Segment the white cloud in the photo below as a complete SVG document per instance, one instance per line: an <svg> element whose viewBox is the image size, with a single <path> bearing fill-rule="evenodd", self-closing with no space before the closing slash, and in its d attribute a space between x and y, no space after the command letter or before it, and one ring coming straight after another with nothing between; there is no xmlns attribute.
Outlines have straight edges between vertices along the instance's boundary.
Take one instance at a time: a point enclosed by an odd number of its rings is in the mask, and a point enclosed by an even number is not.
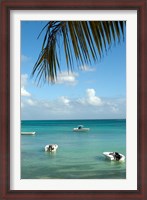
<svg viewBox="0 0 147 200"><path fill-rule="evenodd" d="M70 105L70 101L67 97L61 96L59 100L65 105L69 106Z"/></svg>
<svg viewBox="0 0 147 200"><path fill-rule="evenodd" d="M87 102L92 105L97 106L102 105L102 100L98 97L95 95L95 90L93 89L87 89L86 94L87 92Z"/></svg>
<svg viewBox="0 0 147 200"><path fill-rule="evenodd" d="M102 119L115 118L113 119L121 118L125 118L126 116L126 100L122 98L101 98L96 95L96 91L92 88L86 90L85 97L78 99L77 97L76 99L70 98L66 96L61 96L55 99L51 100L40 100L36 99L33 97L26 98L22 98L21 106L22 112L22 119Z"/></svg>
<svg viewBox="0 0 147 200"><path fill-rule="evenodd" d="M75 79L79 76L78 75L77 73L73 73L65 71L65 72L60 73L58 74L56 83L59 84L65 84L76 85L77 83L77 79Z"/></svg>
<svg viewBox="0 0 147 200"><path fill-rule="evenodd" d="M21 55L21 60L22 62L26 62L30 60L31 58L27 56L23 55Z"/></svg>
<svg viewBox="0 0 147 200"><path fill-rule="evenodd" d="M80 69L86 72L92 72L96 70L95 68L92 68L86 65L84 65L80 67Z"/></svg>
<svg viewBox="0 0 147 200"><path fill-rule="evenodd" d="M117 113L119 111L118 107L113 106L111 107L112 111L112 112Z"/></svg>
<svg viewBox="0 0 147 200"><path fill-rule="evenodd" d="M28 75L26 74L22 74L21 77L21 96L27 96L27 97L32 95L27 91L25 87L26 87L28 79Z"/></svg>
<svg viewBox="0 0 147 200"><path fill-rule="evenodd" d="M96 96L96 94L95 90L91 88L92 89L87 89L86 92L86 97L84 98L78 99L78 101L79 103L87 105L88 104L94 106L99 106L103 104L103 103L100 97Z"/></svg>
<svg viewBox="0 0 147 200"><path fill-rule="evenodd" d="M28 79L28 74L22 74L21 77L21 86L24 87L26 86Z"/></svg>
<svg viewBox="0 0 147 200"><path fill-rule="evenodd" d="M105 106L109 109L110 112L116 114L122 112L124 112L122 111L127 109L125 107L126 103L126 99L122 98L116 98L114 99L105 99L104 102Z"/></svg>
<svg viewBox="0 0 147 200"><path fill-rule="evenodd" d="M30 96L32 95L23 88L25 87L22 87L21 90L21 96Z"/></svg>
<svg viewBox="0 0 147 200"><path fill-rule="evenodd" d="M37 102L31 99L27 99L27 101L28 105L33 106L34 106L38 103Z"/></svg>

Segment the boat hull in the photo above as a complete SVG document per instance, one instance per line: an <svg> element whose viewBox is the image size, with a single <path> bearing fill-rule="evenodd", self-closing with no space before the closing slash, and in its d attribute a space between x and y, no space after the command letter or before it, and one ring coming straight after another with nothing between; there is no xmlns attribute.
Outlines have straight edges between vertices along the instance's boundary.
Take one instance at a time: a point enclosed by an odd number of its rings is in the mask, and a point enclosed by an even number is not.
<svg viewBox="0 0 147 200"><path fill-rule="evenodd" d="M103 152L103 155L108 159L112 161L124 161L125 160L125 156L124 155L119 153L119 155L122 157L118 160L116 159L114 155L114 152Z"/></svg>
<svg viewBox="0 0 147 200"><path fill-rule="evenodd" d="M76 132L85 132L91 130L88 128L84 128L78 129L80 128L74 128L73 131Z"/></svg>
<svg viewBox="0 0 147 200"><path fill-rule="evenodd" d="M37 133L35 132L21 132L21 135L35 135Z"/></svg>
<svg viewBox="0 0 147 200"><path fill-rule="evenodd" d="M48 152L56 152L56 151L58 147L58 145L56 144L49 144L45 146L45 151Z"/></svg>

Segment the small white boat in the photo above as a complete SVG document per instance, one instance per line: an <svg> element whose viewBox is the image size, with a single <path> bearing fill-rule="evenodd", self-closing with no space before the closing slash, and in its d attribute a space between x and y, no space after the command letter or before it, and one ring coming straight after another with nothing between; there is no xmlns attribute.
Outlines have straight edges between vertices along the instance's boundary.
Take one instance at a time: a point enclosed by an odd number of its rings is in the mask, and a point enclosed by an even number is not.
<svg viewBox="0 0 147 200"><path fill-rule="evenodd" d="M21 132L21 135L35 135L37 133L35 132Z"/></svg>
<svg viewBox="0 0 147 200"><path fill-rule="evenodd" d="M47 153L47 151L51 152L55 152L57 150L58 146L57 144L49 144L45 146L45 150Z"/></svg>
<svg viewBox="0 0 147 200"><path fill-rule="evenodd" d="M91 129L89 128L84 128L84 126L83 125L79 125L77 128L73 128L73 131L79 132L83 132L88 131Z"/></svg>
<svg viewBox="0 0 147 200"><path fill-rule="evenodd" d="M124 161L125 160L125 156L124 155L117 152L103 152L103 155L108 159L112 161L114 160L115 161Z"/></svg>

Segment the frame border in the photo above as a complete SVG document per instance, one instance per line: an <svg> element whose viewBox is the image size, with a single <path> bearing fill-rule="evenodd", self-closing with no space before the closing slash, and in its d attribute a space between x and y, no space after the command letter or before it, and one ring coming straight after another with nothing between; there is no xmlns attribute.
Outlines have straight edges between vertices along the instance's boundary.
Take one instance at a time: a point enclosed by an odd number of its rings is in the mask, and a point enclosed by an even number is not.
<svg viewBox="0 0 147 200"><path fill-rule="evenodd" d="M0 127L0 197L2 200L17 199L25 200L26 199L53 199L62 199L66 200L75 199L93 200L98 199L107 199L111 200L118 199L124 199L143 200L147 199L147 179L147 172L144 170L147 169L147 158L144 153L147 152L147 146L145 142L147 139L147 134L145 134L147 130L147 125L146 121L147 119L147 107L145 103L147 99L147 81L145 80L147 73L145 66L147 62L147 39L144 37L147 36L147 26L145 23L145 19L147 19L147 0L85 0L81 1L77 0L7 0L1 0L0 5L0 21L1 25L0 36L0 50L1 48L0 61L1 64L0 69L0 117L1 122ZM137 138L138 142L137 147L137 152L138 156L137 161L137 178L138 182L136 191L128 190L116 190L111 191L107 190L96 190L88 191L82 190L78 191L76 190L68 191L66 190L62 191L58 190L54 191L30 190L31 191L23 190L10 190L10 10L46 10L48 9L53 10L137 10L137 59Z"/></svg>

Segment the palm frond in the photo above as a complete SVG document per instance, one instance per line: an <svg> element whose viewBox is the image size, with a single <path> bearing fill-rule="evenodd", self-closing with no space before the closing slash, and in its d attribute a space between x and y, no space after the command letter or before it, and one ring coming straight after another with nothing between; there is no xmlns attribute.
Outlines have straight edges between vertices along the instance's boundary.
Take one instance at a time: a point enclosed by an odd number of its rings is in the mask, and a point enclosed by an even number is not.
<svg viewBox="0 0 147 200"><path fill-rule="evenodd" d="M119 42L122 37L124 37L125 31L125 21L51 21L46 24L41 33L46 29L46 31L42 45L42 49L38 58L35 64L32 72L32 76L36 75L36 81L38 78L38 84L43 77L44 82L50 82L54 83L57 77L57 72L61 70L59 55L59 49L63 50L67 65L68 71L74 71L75 61L76 60L78 67L82 64L89 64L93 61L97 61L107 50L114 43ZM58 45L60 40L63 46Z"/></svg>

